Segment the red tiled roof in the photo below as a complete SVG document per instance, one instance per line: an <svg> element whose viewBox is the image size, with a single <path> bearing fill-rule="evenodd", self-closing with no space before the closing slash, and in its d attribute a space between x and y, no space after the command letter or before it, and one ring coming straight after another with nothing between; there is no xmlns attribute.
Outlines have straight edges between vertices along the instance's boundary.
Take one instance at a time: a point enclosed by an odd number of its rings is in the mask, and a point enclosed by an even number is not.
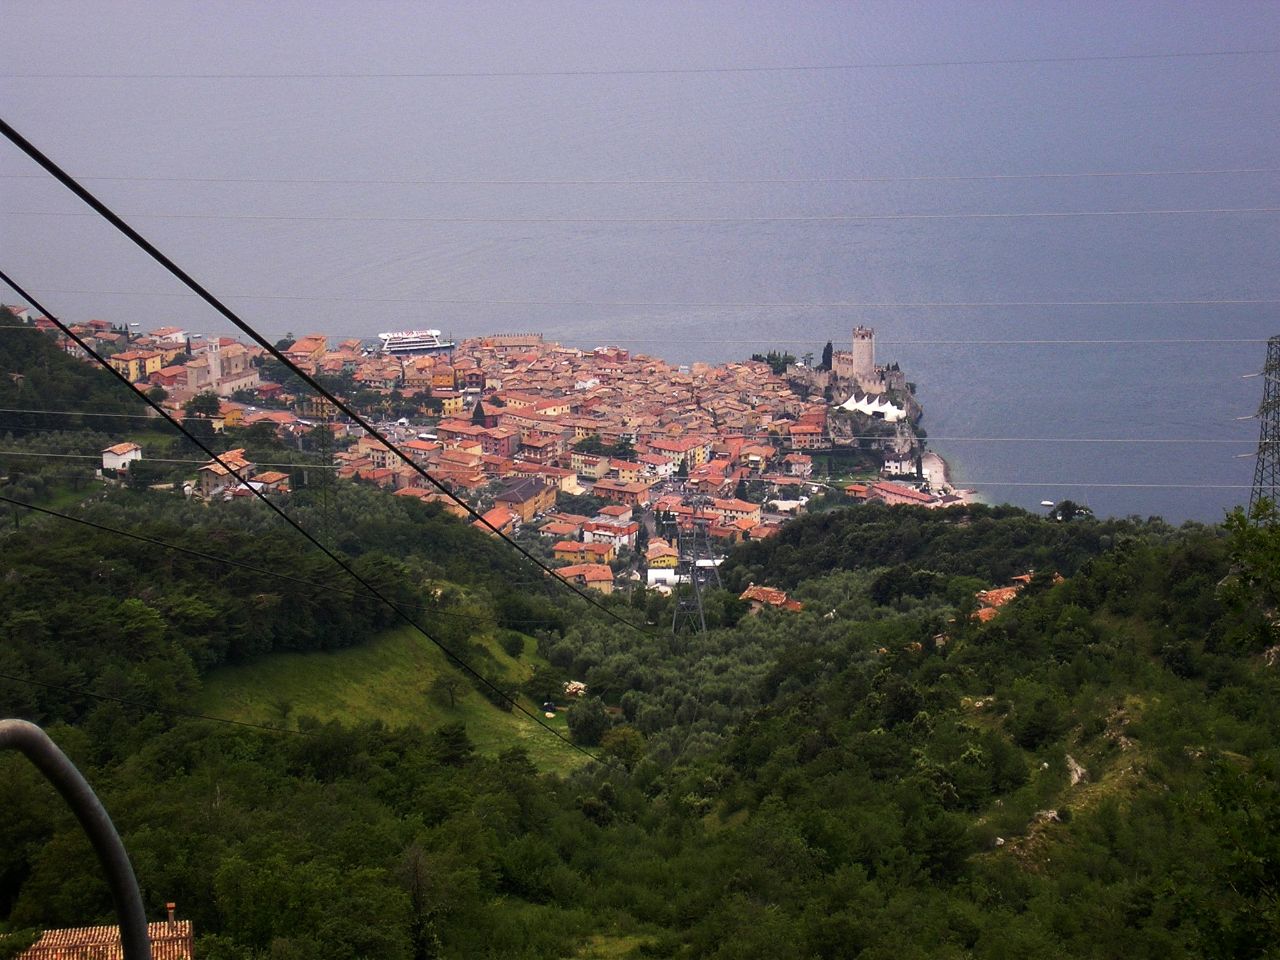
<svg viewBox="0 0 1280 960"><path fill-rule="evenodd" d="M980 592L976 595L980 604L985 607L998 608L1006 604L1014 598L1020 590L1021 586L1009 586Z"/></svg>
<svg viewBox="0 0 1280 960"><path fill-rule="evenodd" d="M495 506L483 514L483 520L493 527L500 531L511 525L518 519L517 515L507 508L502 506ZM472 522L471 526L491 534L493 533L486 524L477 520Z"/></svg>
<svg viewBox="0 0 1280 960"><path fill-rule="evenodd" d="M737 499L732 498L730 499L712 499L712 509L723 512L744 512L749 513L757 511L760 505Z"/></svg>
<svg viewBox="0 0 1280 960"><path fill-rule="evenodd" d="M46 930L36 943L18 956L18 960L123 960L124 954L118 925ZM151 942L153 960L191 960L194 954L194 941L191 920L148 923L148 935Z"/></svg>
<svg viewBox="0 0 1280 960"><path fill-rule="evenodd" d="M580 526L576 524L559 521L553 521L543 525L539 531L544 535L563 537L574 535L580 530Z"/></svg>
<svg viewBox="0 0 1280 960"><path fill-rule="evenodd" d="M408 486L395 491L393 495L400 497L412 497L420 499L424 499L435 494L435 491L427 488Z"/></svg>
<svg viewBox="0 0 1280 960"><path fill-rule="evenodd" d="M243 448L237 448L226 452L219 455L221 461L236 472L242 472L253 465L245 458L245 452ZM215 461L211 461L198 469L202 471L207 471L216 476L224 476L228 474L228 470Z"/></svg>
<svg viewBox="0 0 1280 960"><path fill-rule="evenodd" d="M872 485L870 492L883 496L897 497L922 504L934 502L935 497L903 484L888 482L878 482Z"/></svg>
<svg viewBox="0 0 1280 960"><path fill-rule="evenodd" d="M556 573L562 577L569 579L580 577L586 582L592 582L613 581L613 574L611 569L607 564L585 563L557 568Z"/></svg>
<svg viewBox="0 0 1280 960"><path fill-rule="evenodd" d="M756 602L793 611L800 611L804 607L800 602L791 600L785 592L779 589L763 586L751 585L740 595L739 599Z"/></svg>

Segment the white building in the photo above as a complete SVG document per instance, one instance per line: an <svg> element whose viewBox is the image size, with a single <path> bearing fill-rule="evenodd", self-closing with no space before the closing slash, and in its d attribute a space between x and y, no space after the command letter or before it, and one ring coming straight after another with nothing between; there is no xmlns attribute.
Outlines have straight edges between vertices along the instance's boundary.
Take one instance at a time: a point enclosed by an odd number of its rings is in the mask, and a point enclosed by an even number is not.
<svg viewBox="0 0 1280 960"><path fill-rule="evenodd" d="M887 454L884 460L883 473L890 476L916 476L916 464L915 457L910 454Z"/></svg>
<svg viewBox="0 0 1280 960"><path fill-rule="evenodd" d="M150 335L159 341L167 343L178 344L184 344L189 334L182 328L174 326L166 326L155 330L150 331Z"/></svg>
<svg viewBox="0 0 1280 960"><path fill-rule="evenodd" d="M669 589L676 584L689 582L687 575L679 575L675 568L650 567L647 571L647 586L652 589L661 588Z"/></svg>
<svg viewBox="0 0 1280 960"><path fill-rule="evenodd" d="M616 549L625 546L634 547L639 530L639 524L633 521L627 522L608 520L592 520L583 525L583 542L589 543L594 542L612 544Z"/></svg>
<svg viewBox="0 0 1280 960"><path fill-rule="evenodd" d="M142 458L142 449L138 444L130 442L123 442L107 448L102 451L102 469L118 471L127 470L130 463Z"/></svg>

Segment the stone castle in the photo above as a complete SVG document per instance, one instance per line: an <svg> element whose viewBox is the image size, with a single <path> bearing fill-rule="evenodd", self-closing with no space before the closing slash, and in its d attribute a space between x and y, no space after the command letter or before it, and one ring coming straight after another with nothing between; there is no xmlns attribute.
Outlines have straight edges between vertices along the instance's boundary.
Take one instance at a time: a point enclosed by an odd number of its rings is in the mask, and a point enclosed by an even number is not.
<svg viewBox="0 0 1280 960"><path fill-rule="evenodd" d="M853 393L883 395L892 392L904 398L911 394L905 374L896 363L878 367L875 361L875 328L858 325L852 328L851 349L833 352L830 371L820 371L798 366L789 367L787 373L790 378L804 380L819 389L831 388L833 394L838 396Z"/></svg>

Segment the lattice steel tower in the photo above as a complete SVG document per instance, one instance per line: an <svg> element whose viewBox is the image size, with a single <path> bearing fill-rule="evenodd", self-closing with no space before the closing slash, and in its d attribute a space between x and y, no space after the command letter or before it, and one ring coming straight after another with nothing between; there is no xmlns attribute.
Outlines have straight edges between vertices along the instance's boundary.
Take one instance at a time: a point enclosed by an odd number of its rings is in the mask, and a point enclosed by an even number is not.
<svg viewBox="0 0 1280 960"><path fill-rule="evenodd" d="M688 529L676 521L676 545L678 553L672 633L677 634L686 623L698 632L705 633L707 628L703 600L703 592L712 585L721 586L719 574L711 549L709 529L712 519L706 509L711 499L704 496L685 497L682 504L693 508ZM687 592L681 590L682 578L686 578L689 588Z"/></svg>
<svg viewBox="0 0 1280 960"><path fill-rule="evenodd" d="M1254 479L1250 499L1250 514L1260 499L1268 498L1274 506L1280 507L1280 335L1271 337L1268 341L1266 362L1262 372L1264 382L1263 397L1259 408L1260 434Z"/></svg>

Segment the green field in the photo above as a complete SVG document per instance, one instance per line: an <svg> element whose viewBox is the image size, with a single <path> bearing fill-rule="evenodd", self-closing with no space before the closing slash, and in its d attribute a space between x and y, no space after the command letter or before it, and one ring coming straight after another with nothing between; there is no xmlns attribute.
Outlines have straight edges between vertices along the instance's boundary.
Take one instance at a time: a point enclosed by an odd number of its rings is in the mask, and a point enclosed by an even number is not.
<svg viewBox="0 0 1280 960"><path fill-rule="evenodd" d="M387 632L361 646L332 652L278 653L262 657L249 664L219 668L207 677L197 705L202 712L244 721L295 726L297 718L305 716L348 723L378 719L393 727L416 724L428 729L451 722L464 722L468 735L482 754L494 755L514 745L522 745L541 770L568 772L586 759L523 714L504 712L493 706L467 681L457 693L456 706L428 694L433 679L451 669L443 652L409 627ZM512 679L522 679L532 672L528 661L534 642L527 639L525 659L513 661L495 642L483 640ZM567 737L564 715L545 722ZM537 706L522 697L522 704L540 716Z"/></svg>

